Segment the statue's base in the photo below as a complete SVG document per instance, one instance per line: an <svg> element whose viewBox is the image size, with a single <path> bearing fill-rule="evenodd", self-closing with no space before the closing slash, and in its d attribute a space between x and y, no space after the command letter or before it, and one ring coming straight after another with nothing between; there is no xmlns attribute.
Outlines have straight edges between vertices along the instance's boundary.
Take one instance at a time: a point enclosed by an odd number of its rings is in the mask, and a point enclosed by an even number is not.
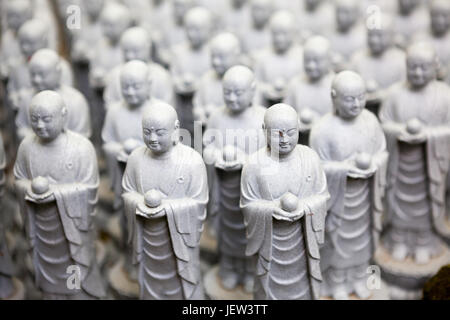
<svg viewBox="0 0 450 320"><path fill-rule="evenodd" d="M220 279L218 273L219 267L215 266L207 272L204 278L205 293L210 299L215 300L253 300L253 293L247 293L241 285L232 290L228 290L223 287Z"/></svg>
<svg viewBox="0 0 450 320"><path fill-rule="evenodd" d="M4 300L8 301L13 300L24 300L25 298L25 289L24 285L20 280L16 278L12 278L14 289L13 293L8 297L4 299L0 299L0 300Z"/></svg>
<svg viewBox="0 0 450 320"><path fill-rule="evenodd" d="M371 295L370 297L366 299L362 299L357 296L357 295L353 294L349 295L349 300L362 301L389 300L390 300L389 287L385 282L381 281L380 286L380 287L381 288L369 290L371 291ZM320 298L320 300L335 300L328 296L325 296Z"/></svg>
<svg viewBox="0 0 450 320"><path fill-rule="evenodd" d="M131 279L125 270L124 265L124 260L125 259L121 258L113 266L108 273L108 277L109 283L116 296L120 299L139 299L139 284Z"/></svg>
<svg viewBox="0 0 450 320"><path fill-rule="evenodd" d="M432 258L428 264L418 264L410 257L403 261L398 261L393 258L388 250L381 245L379 247L375 253L374 261L381 269L383 278L389 285L390 297L393 299L420 299L422 294L423 287L426 281L438 272L441 267L449 263L450 263L450 251L445 245L441 244L442 248L442 251L440 255Z"/></svg>

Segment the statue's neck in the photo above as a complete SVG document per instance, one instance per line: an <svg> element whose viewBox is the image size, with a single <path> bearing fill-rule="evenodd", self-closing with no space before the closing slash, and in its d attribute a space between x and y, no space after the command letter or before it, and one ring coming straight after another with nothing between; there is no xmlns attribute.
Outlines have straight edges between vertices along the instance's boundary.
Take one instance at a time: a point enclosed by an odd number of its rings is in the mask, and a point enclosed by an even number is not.
<svg viewBox="0 0 450 320"><path fill-rule="evenodd" d="M166 152L158 153L156 153L151 150L150 149L150 154L153 159L160 160L167 159L171 156L173 152L176 147L176 145L168 149Z"/></svg>
<svg viewBox="0 0 450 320"><path fill-rule="evenodd" d="M295 148L290 152L287 154L281 154L275 155L277 154L272 154L272 151L269 145L267 148L267 150L271 158L279 162L285 162L289 161L295 156L295 152L294 152L296 148Z"/></svg>
<svg viewBox="0 0 450 320"><path fill-rule="evenodd" d="M64 131L62 131L55 139L51 140L45 140L40 138L39 140L41 145L48 147L54 147L59 146L62 144L66 137L66 132Z"/></svg>

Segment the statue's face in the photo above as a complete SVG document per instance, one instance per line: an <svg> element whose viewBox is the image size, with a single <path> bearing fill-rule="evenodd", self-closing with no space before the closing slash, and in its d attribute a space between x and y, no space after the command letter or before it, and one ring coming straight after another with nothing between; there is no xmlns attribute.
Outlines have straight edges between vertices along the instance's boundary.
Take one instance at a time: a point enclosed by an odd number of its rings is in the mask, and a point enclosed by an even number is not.
<svg viewBox="0 0 450 320"><path fill-rule="evenodd" d="M371 52L376 55L382 53L391 46L392 40L391 32L388 30L374 28L368 30L368 45Z"/></svg>
<svg viewBox="0 0 450 320"><path fill-rule="evenodd" d="M62 132L64 127L65 119L62 112L55 107L51 107L40 105L35 105L30 108L30 118L31 126L35 134L41 139L45 141L51 141L58 137Z"/></svg>
<svg viewBox="0 0 450 320"><path fill-rule="evenodd" d="M128 62L134 60L139 60L145 62L149 61L150 49L148 45L147 45L135 43L128 43L122 46L122 50L125 62Z"/></svg>
<svg viewBox="0 0 450 320"><path fill-rule="evenodd" d="M224 99L226 106L231 112L236 113L242 112L242 111L251 106L254 98L255 90L251 83L246 83L239 81L224 81L223 85L223 89Z"/></svg>
<svg viewBox="0 0 450 320"><path fill-rule="evenodd" d="M409 13L413 11L419 4L420 0L398 0L398 4L400 11L401 12L405 13Z"/></svg>
<svg viewBox="0 0 450 320"><path fill-rule="evenodd" d="M340 90L335 91L335 96L333 100L334 106L336 109L338 116L345 119L351 119L357 117L361 113L365 106L366 102L366 90L363 83L359 85L354 84L346 86Z"/></svg>
<svg viewBox="0 0 450 320"><path fill-rule="evenodd" d="M55 66L49 63L41 62L43 63L31 63L29 69L31 79L33 87L38 91L49 90L55 90L60 86L61 72L60 66Z"/></svg>
<svg viewBox="0 0 450 320"><path fill-rule="evenodd" d="M338 6L336 9L336 19L337 25L339 30L347 30L351 28L357 21L359 12L357 7L349 6Z"/></svg>
<svg viewBox="0 0 450 320"><path fill-rule="evenodd" d="M291 153L297 145L299 136L298 120L296 116L291 118L284 118L276 119L267 124L266 125L266 134L267 142L272 154L276 154L280 156L285 156Z"/></svg>
<svg viewBox="0 0 450 320"><path fill-rule="evenodd" d="M262 26L266 24L270 18L272 11L269 2L265 3L263 2L259 3L260 2L253 4L251 7L251 12L252 18L254 22L257 26Z"/></svg>
<svg viewBox="0 0 450 320"><path fill-rule="evenodd" d="M420 88L427 85L428 83L436 78L436 68L435 61L428 57L418 55L408 56L407 61L407 77L409 82L412 86L416 88Z"/></svg>
<svg viewBox="0 0 450 320"><path fill-rule="evenodd" d="M211 57L212 65L215 71L218 75L223 76L226 71L230 68L238 63L238 54L237 54L231 50L227 51L222 49L218 49L212 48L211 51Z"/></svg>
<svg viewBox="0 0 450 320"><path fill-rule="evenodd" d="M87 13L90 17L95 18L99 16L104 6L104 0L93 0L89 1L86 1L83 3L87 12Z"/></svg>
<svg viewBox="0 0 450 320"><path fill-rule="evenodd" d="M283 26L279 25L280 26L272 26L271 30L272 40L273 45L276 51L281 52L288 50L294 41L294 32L293 27L291 28L287 26Z"/></svg>
<svg viewBox="0 0 450 320"><path fill-rule="evenodd" d="M104 36L110 40L110 41L115 42L119 40L121 35L126 29L128 27L126 22L122 19L117 20L108 18L107 19L103 19L101 23L102 29Z"/></svg>
<svg viewBox="0 0 450 320"><path fill-rule="evenodd" d="M132 106L138 106L142 104L149 99L150 87L150 81L141 75L131 76L133 75L122 75L121 78L121 89L122 95L127 103Z"/></svg>
<svg viewBox="0 0 450 320"><path fill-rule="evenodd" d="M304 55L304 66L305 72L310 80L317 80L321 78L329 72L330 68L330 64L329 57L327 52L320 52L312 50L305 50Z"/></svg>
<svg viewBox="0 0 450 320"><path fill-rule="evenodd" d="M46 42L44 38L45 37L30 36L26 35L21 37L20 36L19 42L22 54L28 59L37 51L46 47Z"/></svg>
<svg viewBox="0 0 450 320"><path fill-rule="evenodd" d="M450 10L439 10L439 8L431 8L430 12L431 18L431 26L433 31L437 34L443 34L447 32L450 28Z"/></svg>
<svg viewBox="0 0 450 320"><path fill-rule="evenodd" d="M205 21L198 21L196 22L191 22L187 23L185 27L186 29L187 37L189 41L193 47L199 47L201 46L208 41L210 34L210 30L207 22Z"/></svg>
<svg viewBox="0 0 450 320"><path fill-rule="evenodd" d="M156 117L152 119L146 119L143 123L143 135L144 141L146 145L150 150L156 154L161 154L166 152L170 150L173 146L173 137L175 133L175 123L172 123L166 119L157 119Z"/></svg>

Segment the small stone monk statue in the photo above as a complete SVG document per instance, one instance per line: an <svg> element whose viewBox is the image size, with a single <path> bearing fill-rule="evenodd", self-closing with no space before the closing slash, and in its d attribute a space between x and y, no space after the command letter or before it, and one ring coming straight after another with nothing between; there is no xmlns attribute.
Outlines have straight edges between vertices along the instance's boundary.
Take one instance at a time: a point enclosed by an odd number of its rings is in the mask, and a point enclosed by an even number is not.
<svg viewBox="0 0 450 320"><path fill-rule="evenodd" d="M50 49L41 49L33 55L29 63L30 76L33 87L33 93L40 92L46 90L52 90L58 92L65 104L67 113L66 120L66 124L67 129L78 133L86 137L90 137L91 133L91 127L89 107L85 98L78 90L62 83L62 65L61 60L57 53ZM29 117L29 104L22 104L19 109L16 119L19 139L23 139L27 134L31 132L31 120Z"/></svg>
<svg viewBox="0 0 450 320"><path fill-rule="evenodd" d="M334 77L334 72L332 71L330 43L327 39L321 36L313 36L304 43L303 64L304 71L295 77L289 84L284 102L295 108L299 116L301 133L300 140L303 144L308 144L308 139L303 139L303 136L308 137L312 125L327 113L332 111L332 102L330 94L332 81Z"/></svg>
<svg viewBox="0 0 450 320"><path fill-rule="evenodd" d="M392 17L383 13L379 18L377 27L368 24L367 29L367 39L368 47L359 51L353 56L350 64L350 68L359 74L365 81L367 90L369 94L367 98L372 101L377 100L382 100L387 89L392 85L397 82L405 80L406 76L406 56L404 51L394 46L394 29Z"/></svg>
<svg viewBox="0 0 450 320"><path fill-rule="evenodd" d="M128 28L123 34L120 41L124 63L134 60L142 61L148 64L148 70L152 79L151 94L154 97L168 103L173 103L173 90L172 83L169 72L159 65L152 62L150 57L152 45L149 34L144 28L138 27ZM120 71L123 65L123 63L112 70L108 75L106 79L106 86L103 95L106 109L113 104L122 100L120 82Z"/></svg>
<svg viewBox="0 0 450 320"><path fill-rule="evenodd" d="M33 87L30 76L29 69L29 62L32 56L40 49L49 48L48 32L46 24L37 19L32 19L23 24L19 29L18 36L21 53L20 61L10 69L9 80L7 86L8 97L14 109L18 109L23 105L29 105L29 103L33 94ZM67 61L61 58L61 83L71 86L73 85L73 76L71 68Z"/></svg>
<svg viewBox="0 0 450 320"><path fill-rule="evenodd" d="M380 111L380 117L387 139L387 144L390 155L388 172L387 207L387 227L381 242L389 251L393 259L404 262L410 255L416 264L426 264L442 253L441 237L450 238L450 226L445 207L446 180L450 157L450 90L446 84L436 80L437 68L437 56L432 46L426 43L417 43L409 47L407 54L407 81L399 83L392 87Z"/></svg>
<svg viewBox="0 0 450 320"><path fill-rule="evenodd" d="M100 41L98 41L92 58L89 65L89 82L91 87L95 89L103 89L106 83L105 82L108 72L122 63L123 59L119 40L124 31L130 26L132 21L129 9L123 5L115 2L111 2L106 4L100 15L100 21L103 37Z"/></svg>
<svg viewBox="0 0 450 320"><path fill-rule="evenodd" d="M29 110L31 124L34 134L27 135L20 145L14 168L15 182L20 209L24 217L26 231L32 250L36 287L43 292L44 299L94 299L103 297L105 293L96 260L94 240L95 232L93 221L97 199L97 190L99 182L96 153L90 141L79 134L66 129L66 124L68 112L62 97L54 91L42 91L33 98Z"/></svg>
<svg viewBox="0 0 450 320"><path fill-rule="evenodd" d="M130 238L133 242L134 261L139 267L138 275L141 299L204 299L200 272L199 243L206 214L206 206L208 199L208 191L206 169L201 155L189 147L179 143L179 123L175 109L162 101L153 104L145 110L142 120L143 138L146 145L135 150L128 159L123 181L125 210L128 220Z"/></svg>
<svg viewBox="0 0 450 320"><path fill-rule="evenodd" d="M264 127L268 144L250 156L242 172L240 207L244 215L247 238L246 254L257 258L255 275L254 298L271 300L278 299L319 299L322 279L320 266L321 258L319 247L324 241L324 228L328 195L326 178L317 154L308 147L297 144L299 132L299 122L296 110L285 104L278 104L267 109L264 118Z"/></svg>
<svg viewBox="0 0 450 320"><path fill-rule="evenodd" d="M322 260L321 265L324 276L322 296L330 296L334 299L347 299L351 293L355 293L359 299L368 299L372 293L367 289L367 269L377 245L381 228L387 161L386 143L382 128L374 114L365 109L366 97L366 89L364 81L357 73L345 71L338 74L333 81L331 93L334 107L334 111L326 115L312 127L309 145L319 154L327 177L328 189L331 196L325 226L325 245L321 250Z"/></svg>
<svg viewBox="0 0 450 320"><path fill-rule="evenodd" d="M222 80L225 73L228 69L238 64L239 64L241 56L241 48L239 40L234 34L226 32L216 36L210 41L210 45L212 69L207 72L199 81L198 88L193 99L193 109L194 119L203 123L206 124L208 118L214 110L224 105L223 95Z"/></svg>
<svg viewBox="0 0 450 320"><path fill-rule="evenodd" d="M204 137L205 148L204 153L205 162L216 169L209 174L215 174L219 191L218 199L219 203L218 244L220 256L219 277L224 287L229 290L235 289L239 284L243 284L246 291L251 293L253 288L254 269L252 257L245 257L246 242L244 219L239 206L241 170L247 156L255 152L265 144L262 126L265 108L253 104L256 87L255 77L251 70L243 66L234 66L225 73L223 80L223 96L226 104L213 112L208 122Z"/></svg>
<svg viewBox="0 0 450 320"><path fill-rule="evenodd" d="M273 14L269 25L272 43L269 47L254 55L255 63L255 75L259 83L259 90L261 93L262 104L268 107L273 104L281 101L286 95L286 88L291 79L303 70L303 51L302 47L296 44L297 34L296 29L295 18L290 12L281 10Z"/></svg>

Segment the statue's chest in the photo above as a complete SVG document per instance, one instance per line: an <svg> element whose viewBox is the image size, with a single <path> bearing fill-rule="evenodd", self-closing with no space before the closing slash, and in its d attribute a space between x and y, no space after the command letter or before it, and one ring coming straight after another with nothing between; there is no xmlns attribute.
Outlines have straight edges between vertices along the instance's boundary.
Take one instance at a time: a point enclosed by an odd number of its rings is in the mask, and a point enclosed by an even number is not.
<svg viewBox="0 0 450 320"><path fill-rule="evenodd" d="M78 163L75 157L66 155L65 150L52 147L36 147L31 151L30 163L32 178L40 176L45 177L49 180L50 183L60 183L73 182L77 176L78 170Z"/></svg>
<svg viewBox="0 0 450 320"><path fill-rule="evenodd" d="M124 110L118 114L115 124L115 130L121 141L123 142L128 139L132 138L141 141L143 140L142 133L142 124L141 126L142 118L142 111L130 112L128 110Z"/></svg>

